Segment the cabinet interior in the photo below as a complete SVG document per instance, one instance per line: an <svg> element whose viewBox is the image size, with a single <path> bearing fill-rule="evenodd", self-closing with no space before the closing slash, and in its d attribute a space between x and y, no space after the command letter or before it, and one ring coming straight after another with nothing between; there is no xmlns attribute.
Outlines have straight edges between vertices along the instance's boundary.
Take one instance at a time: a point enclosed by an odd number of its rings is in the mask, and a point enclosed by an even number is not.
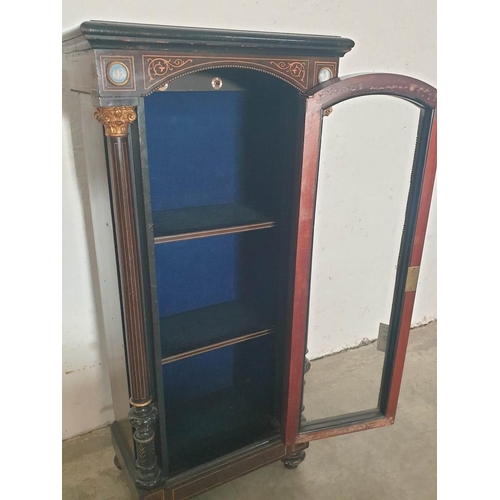
<svg viewBox="0 0 500 500"><path fill-rule="evenodd" d="M205 71L174 80L164 92L155 92L144 99L150 196L156 282L155 292L158 308L162 366L162 379L169 474L175 474L215 459L248 445L279 436L281 431L283 364L285 349L285 312L289 299L287 295L294 215L292 202L299 159L296 150L299 144L301 101L292 87L265 74L233 68ZM211 86L215 77L222 79L222 87L217 91Z"/></svg>

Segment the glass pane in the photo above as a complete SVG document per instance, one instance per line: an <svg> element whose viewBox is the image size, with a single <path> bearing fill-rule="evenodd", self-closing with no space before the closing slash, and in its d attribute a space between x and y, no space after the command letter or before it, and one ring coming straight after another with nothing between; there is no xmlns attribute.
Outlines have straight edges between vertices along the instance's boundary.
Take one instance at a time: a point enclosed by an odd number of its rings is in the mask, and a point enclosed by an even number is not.
<svg viewBox="0 0 500 500"><path fill-rule="evenodd" d="M323 125L314 236L307 346L311 367L305 378L303 401L307 421L377 408L385 354L384 335L389 325L399 251L410 179L419 113L416 107L404 101L388 97L370 96L345 102L336 106L330 116L323 119Z"/></svg>

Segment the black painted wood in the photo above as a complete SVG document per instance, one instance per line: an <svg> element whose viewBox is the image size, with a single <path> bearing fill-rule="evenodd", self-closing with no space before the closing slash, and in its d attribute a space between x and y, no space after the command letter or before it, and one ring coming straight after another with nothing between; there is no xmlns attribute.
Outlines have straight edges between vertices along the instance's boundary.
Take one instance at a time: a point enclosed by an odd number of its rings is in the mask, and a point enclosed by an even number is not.
<svg viewBox="0 0 500 500"><path fill-rule="evenodd" d="M237 300L161 318L160 323L162 342L162 358L166 358L228 340L261 331L272 330L274 326L271 320L264 315L248 301Z"/></svg>
<svg viewBox="0 0 500 500"><path fill-rule="evenodd" d="M167 499L170 491L175 491L175 499L182 499L191 498L200 492L205 491L214 484L221 484L229 478L239 477L247 472L261 467L282 457L291 451L289 447L285 446L277 436L276 438L266 439L242 448L237 451L215 460L206 465L201 466L194 469L194 480L192 471L182 473L167 481ZM300 445L296 448L305 449L308 445Z"/></svg>
<svg viewBox="0 0 500 500"><path fill-rule="evenodd" d="M303 450L299 450L282 459L282 461L287 469L291 469L292 470L298 467L299 464L303 462L306 456L306 452Z"/></svg>
<svg viewBox="0 0 500 500"><path fill-rule="evenodd" d="M353 48L354 42L347 38L332 36L244 31L138 24L101 21L87 21L63 34L63 49L67 52L89 49L165 49L186 50L192 52L224 51L241 53L256 52L263 54L315 55L329 57L341 57Z"/></svg>

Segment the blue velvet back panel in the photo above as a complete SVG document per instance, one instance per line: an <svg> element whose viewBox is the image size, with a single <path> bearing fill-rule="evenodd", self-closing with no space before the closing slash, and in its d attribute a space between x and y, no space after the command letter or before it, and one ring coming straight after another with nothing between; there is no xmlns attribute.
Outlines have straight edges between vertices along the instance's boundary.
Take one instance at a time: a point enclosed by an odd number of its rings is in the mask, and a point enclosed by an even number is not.
<svg viewBox="0 0 500 500"><path fill-rule="evenodd" d="M233 385L234 381L233 375L234 345L219 349L171 363L163 365L164 388L166 399L166 406L167 410L173 399L186 399L195 398L213 393Z"/></svg>
<svg viewBox="0 0 500 500"><path fill-rule="evenodd" d="M247 396L262 408L266 407L266 412L273 413L273 392L275 385L275 380L274 347L275 339L273 335L259 338L236 345L233 362L233 377L236 385L243 382L247 382L246 386Z"/></svg>
<svg viewBox="0 0 500 500"><path fill-rule="evenodd" d="M269 405L272 400L272 389L274 385L273 356L273 350L274 336L266 336L246 342L229 346L164 365L163 370L164 386L167 408L172 399L189 399L208 395L229 387L243 385L250 392L246 395L262 404Z"/></svg>
<svg viewBox="0 0 500 500"><path fill-rule="evenodd" d="M241 267L240 260L241 235L235 234L160 244L155 246L157 291L160 318L162 317L233 300L238 297Z"/></svg>
<svg viewBox="0 0 500 500"><path fill-rule="evenodd" d="M146 128L152 211L205 205L233 203L241 198L243 116L244 92L157 92L145 98Z"/></svg>

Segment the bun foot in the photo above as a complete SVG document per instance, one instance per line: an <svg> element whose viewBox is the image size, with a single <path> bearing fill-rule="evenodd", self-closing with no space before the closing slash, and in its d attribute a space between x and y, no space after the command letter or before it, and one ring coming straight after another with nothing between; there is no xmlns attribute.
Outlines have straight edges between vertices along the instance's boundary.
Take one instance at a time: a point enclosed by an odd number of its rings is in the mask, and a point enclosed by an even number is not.
<svg viewBox="0 0 500 500"><path fill-rule="evenodd" d="M300 450L282 459L282 461L287 469L293 469L297 468L300 463L303 462L306 456L305 450Z"/></svg>

